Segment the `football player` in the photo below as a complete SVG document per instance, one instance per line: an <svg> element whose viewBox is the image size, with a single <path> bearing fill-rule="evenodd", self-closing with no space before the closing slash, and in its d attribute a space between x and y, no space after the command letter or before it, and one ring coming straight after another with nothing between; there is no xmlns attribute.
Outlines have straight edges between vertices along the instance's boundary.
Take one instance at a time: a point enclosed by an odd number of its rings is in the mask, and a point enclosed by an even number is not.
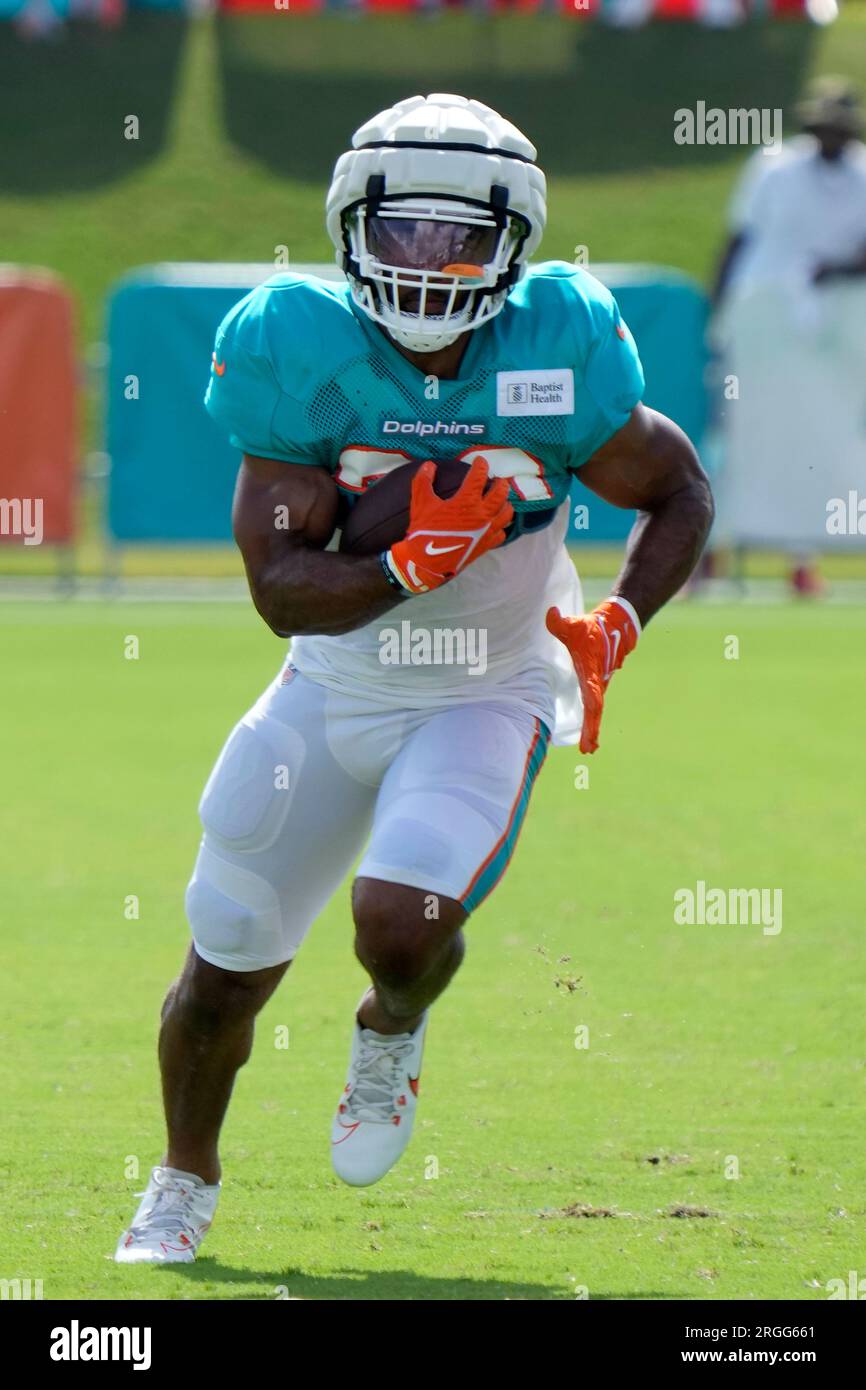
<svg viewBox="0 0 866 1390"><path fill-rule="evenodd" d="M531 142L481 102L442 94L406 99L364 124L337 162L327 199L327 224L346 282L281 273L237 303L218 330L206 407L243 454L232 516L255 607L275 634L292 638L291 659L230 735L204 790L200 808L204 834L185 902L194 945L164 1004L160 1047L168 1146L115 1257L122 1262L191 1261L212 1218L220 1187L218 1136L237 1070L250 1056L255 1018L362 848L352 894L356 954L371 978L354 1020L348 1076L333 1119L332 1152L335 1171L350 1185L374 1184L395 1164L412 1134L429 1010L461 965L466 917L490 894L507 868L551 737L595 751L607 683L637 643L646 622L684 584L697 560L713 514L709 489L691 444L675 424L641 404L644 382L635 344L610 293L585 270L558 261L529 265L545 224L545 182ZM609 502L639 513L610 598L585 615L576 574L564 545L573 475ZM384 475L412 460L424 460L413 481L407 533L378 555L340 552L334 537L340 499L358 499ZM407 621L415 630L484 631L485 670L440 664L382 665L382 632ZM470 466L463 485L445 501L434 489L435 462L457 457Z"/></svg>

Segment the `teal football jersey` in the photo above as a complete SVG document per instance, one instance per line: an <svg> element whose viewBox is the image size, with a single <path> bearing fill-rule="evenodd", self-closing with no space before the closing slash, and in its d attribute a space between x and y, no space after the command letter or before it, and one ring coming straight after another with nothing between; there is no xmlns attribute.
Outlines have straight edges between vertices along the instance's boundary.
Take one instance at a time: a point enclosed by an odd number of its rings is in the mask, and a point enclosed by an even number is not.
<svg viewBox="0 0 866 1390"><path fill-rule="evenodd" d="M516 517L511 538L548 522L568 494L571 474L626 422L643 393L644 378L635 343L610 292L586 270L552 260L530 268L496 317L471 334L456 379L430 377L410 363L352 301L348 285L290 273L277 275L239 301L219 327L205 405L238 448L250 454L328 468L347 497L357 497L373 480L410 459L486 458L493 474L509 478Z"/></svg>

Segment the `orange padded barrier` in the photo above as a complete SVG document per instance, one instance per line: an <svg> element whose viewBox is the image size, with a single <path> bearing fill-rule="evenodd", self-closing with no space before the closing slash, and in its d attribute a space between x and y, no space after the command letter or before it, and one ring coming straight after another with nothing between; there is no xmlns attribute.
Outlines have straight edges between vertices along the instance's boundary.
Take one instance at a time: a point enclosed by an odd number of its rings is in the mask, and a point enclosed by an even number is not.
<svg viewBox="0 0 866 1390"><path fill-rule="evenodd" d="M73 537L76 447L76 380L71 303L68 293L50 272L0 265L0 542L36 543L70 541Z"/></svg>

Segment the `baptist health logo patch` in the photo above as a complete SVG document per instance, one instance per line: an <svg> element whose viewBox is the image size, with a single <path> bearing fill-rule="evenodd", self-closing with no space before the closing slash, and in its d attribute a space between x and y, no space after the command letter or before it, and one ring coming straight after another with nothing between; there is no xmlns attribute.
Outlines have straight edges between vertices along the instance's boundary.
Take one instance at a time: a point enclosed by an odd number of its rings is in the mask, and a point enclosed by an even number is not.
<svg viewBox="0 0 866 1390"><path fill-rule="evenodd" d="M497 416L561 415L574 414L574 389L573 370L569 368L556 369L505 371L497 373Z"/></svg>

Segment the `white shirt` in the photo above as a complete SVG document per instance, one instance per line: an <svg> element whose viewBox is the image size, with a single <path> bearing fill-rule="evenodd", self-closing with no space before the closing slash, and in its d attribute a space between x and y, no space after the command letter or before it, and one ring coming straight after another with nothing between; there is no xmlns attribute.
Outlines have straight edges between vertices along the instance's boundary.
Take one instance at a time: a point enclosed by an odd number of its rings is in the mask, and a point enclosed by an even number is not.
<svg viewBox="0 0 866 1390"><path fill-rule="evenodd" d="M745 234L747 240L734 267L730 284L738 293L771 284L785 283L793 292L806 291L816 267L825 262L833 263L849 261L866 250L866 145L853 140L835 162L821 158L815 138L805 135L783 146L779 154L766 154L759 149L748 163L731 205L732 232Z"/></svg>

